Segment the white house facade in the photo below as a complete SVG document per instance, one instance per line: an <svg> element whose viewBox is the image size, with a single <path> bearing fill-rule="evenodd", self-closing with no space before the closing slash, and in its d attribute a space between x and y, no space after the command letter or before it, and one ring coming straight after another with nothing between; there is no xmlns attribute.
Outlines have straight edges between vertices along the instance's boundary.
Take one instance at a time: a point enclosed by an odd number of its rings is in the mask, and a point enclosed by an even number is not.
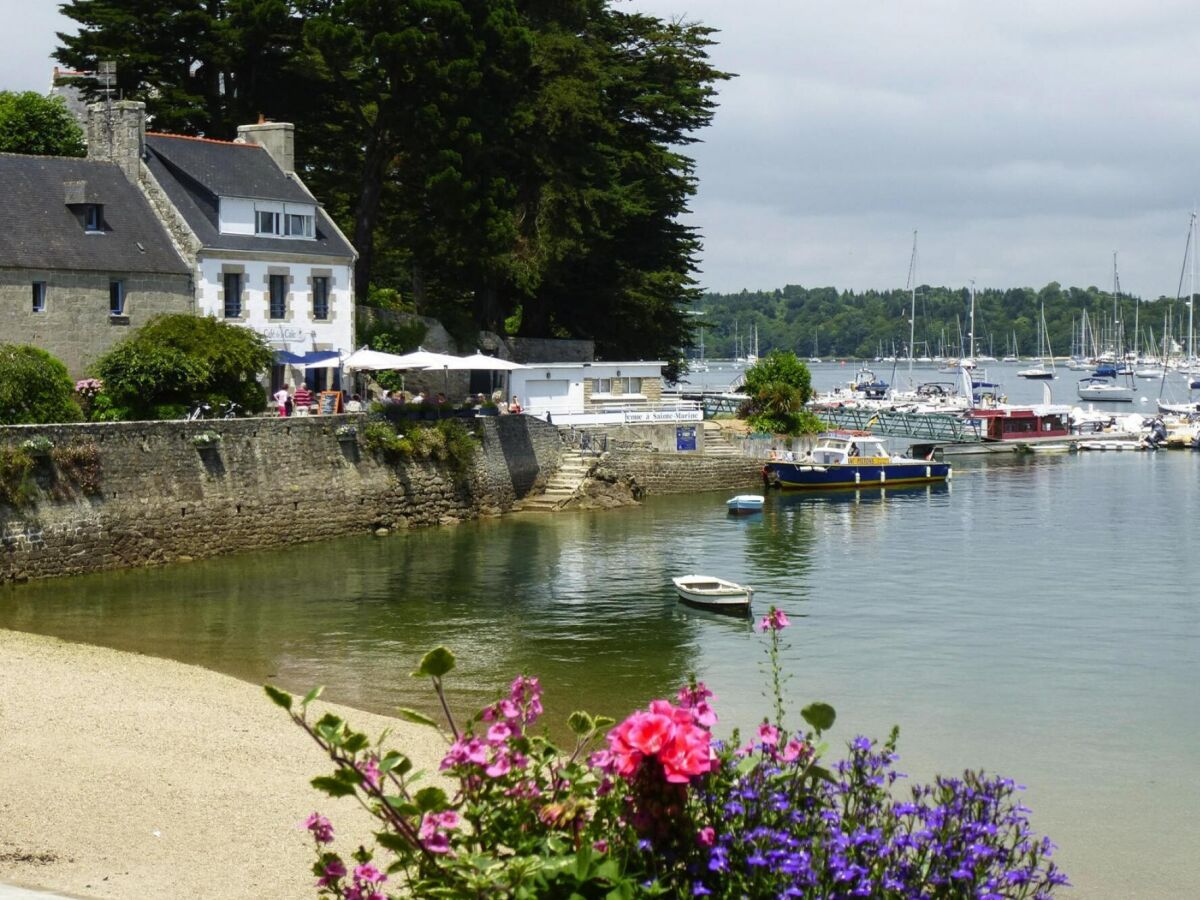
<svg viewBox="0 0 1200 900"><path fill-rule="evenodd" d="M341 386L336 358L354 350L354 266L356 252L294 171L293 126L285 122L240 126L237 142L150 133L144 135L143 188L166 214L173 214L183 244L191 246L196 312L253 329L265 337L276 353L269 389L306 380L315 390Z"/></svg>
<svg viewBox="0 0 1200 900"><path fill-rule="evenodd" d="M662 361L532 364L510 374L510 394L515 395L526 413L543 418L549 417L557 424L643 424L661 422L698 422L702 420L702 411L697 403L675 402L663 403Z"/></svg>

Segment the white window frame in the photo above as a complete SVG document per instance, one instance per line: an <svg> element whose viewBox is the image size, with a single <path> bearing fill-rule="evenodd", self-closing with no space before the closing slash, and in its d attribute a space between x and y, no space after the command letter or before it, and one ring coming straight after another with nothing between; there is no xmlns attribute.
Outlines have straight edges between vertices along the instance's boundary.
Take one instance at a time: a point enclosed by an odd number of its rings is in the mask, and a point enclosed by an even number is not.
<svg viewBox="0 0 1200 900"><path fill-rule="evenodd" d="M312 238L314 233L314 216L304 213L295 213L285 212L284 214L286 236ZM294 230L293 225L296 219L300 221L298 222L300 230Z"/></svg>
<svg viewBox="0 0 1200 900"><path fill-rule="evenodd" d="M278 236L279 233L281 212L270 210L264 210L255 208L255 234L259 236ZM269 217L270 227L267 231L263 229L263 217Z"/></svg>
<svg viewBox="0 0 1200 900"><path fill-rule="evenodd" d="M46 282L42 281L32 281L32 312L36 314L44 313L46 310Z"/></svg>

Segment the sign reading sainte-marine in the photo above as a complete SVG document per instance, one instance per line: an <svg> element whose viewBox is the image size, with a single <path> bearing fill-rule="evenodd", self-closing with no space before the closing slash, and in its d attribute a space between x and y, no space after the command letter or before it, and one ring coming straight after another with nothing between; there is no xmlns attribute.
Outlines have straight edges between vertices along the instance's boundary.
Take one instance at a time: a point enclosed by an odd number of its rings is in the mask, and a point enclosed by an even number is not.
<svg viewBox="0 0 1200 900"><path fill-rule="evenodd" d="M662 410L628 411L624 412L625 422L630 423L659 422L679 422L702 421L703 415L702 409L663 409Z"/></svg>

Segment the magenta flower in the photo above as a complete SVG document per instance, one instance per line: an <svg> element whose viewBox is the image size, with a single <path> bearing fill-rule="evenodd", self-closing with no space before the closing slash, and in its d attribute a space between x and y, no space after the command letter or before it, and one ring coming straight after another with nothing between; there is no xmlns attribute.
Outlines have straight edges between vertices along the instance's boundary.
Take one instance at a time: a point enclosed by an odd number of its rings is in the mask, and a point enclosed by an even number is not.
<svg viewBox="0 0 1200 900"><path fill-rule="evenodd" d="M363 778L364 783L374 790L379 790L381 775L376 758L374 755L366 757L365 762L359 764L357 768Z"/></svg>
<svg viewBox="0 0 1200 900"><path fill-rule="evenodd" d="M368 862L355 868L354 873L354 878L358 881L373 884L381 883L387 880L387 876Z"/></svg>
<svg viewBox="0 0 1200 900"><path fill-rule="evenodd" d="M488 741L494 743L502 743L514 734L513 729L506 723L500 722L493 725L488 729L487 736Z"/></svg>
<svg viewBox="0 0 1200 900"><path fill-rule="evenodd" d="M774 726L768 723L764 723L758 727L758 735L762 744L772 747L777 746L779 739L779 730Z"/></svg>
<svg viewBox="0 0 1200 900"><path fill-rule="evenodd" d="M601 839L593 842L593 849L600 853L604 853L608 851L609 846L607 840Z"/></svg>
<svg viewBox="0 0 1200 900"><path fill-rule="evenodd" d="M758 630L763 631L780 631L789 626L790 622L783 610L772 607L767 615L758 623Z"/></svg>
<svg viewBox="0 0 1200 900"><path fill-rule="evenodd" d="M697 835L697 840L700 845L706 847L712 847L715 841L715 830L711 827L705 827L700 829Z"/></svg>
<svg viewBox="0 0 1200 900"><path fill-rule="evenodd" d="M326 887L344 877L347 873L345 866L340 859L334 858L325 863L323 870L323 875L316 882L316 887Z"/></svg>
<svg viewBox="0 0 1200 900"><path fill-rule="evenodd" d="M303 824L306 829L312 832L314 839L319 843L332 843L334 838L334 832L331 822L325 817L315 812L308 817Z"/></svg>

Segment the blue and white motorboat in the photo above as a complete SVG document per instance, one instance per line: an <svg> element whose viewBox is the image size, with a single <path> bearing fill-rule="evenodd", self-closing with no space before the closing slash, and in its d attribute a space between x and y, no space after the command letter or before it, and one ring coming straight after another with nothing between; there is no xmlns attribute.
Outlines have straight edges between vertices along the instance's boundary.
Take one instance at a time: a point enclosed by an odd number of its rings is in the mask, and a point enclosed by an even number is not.
<svg viewBox="0 0 1200 900"><path fill-rule="evenodd" d="M813 489L875 487L940 482L953 477L950 464L930 459L922 460L889 454L883 440L866 432L840 430L820 434L813 452L796 461L768 460L763 473L765 482L786 489Z"/></svg>
<svg viewBox="0 0 1200 900"><path fill-rule="evenodd" d="M764 505L765 499L762 495L746 494L733 497L726 502L728 513L735 515L744 515L762 511Z"/></svg>

